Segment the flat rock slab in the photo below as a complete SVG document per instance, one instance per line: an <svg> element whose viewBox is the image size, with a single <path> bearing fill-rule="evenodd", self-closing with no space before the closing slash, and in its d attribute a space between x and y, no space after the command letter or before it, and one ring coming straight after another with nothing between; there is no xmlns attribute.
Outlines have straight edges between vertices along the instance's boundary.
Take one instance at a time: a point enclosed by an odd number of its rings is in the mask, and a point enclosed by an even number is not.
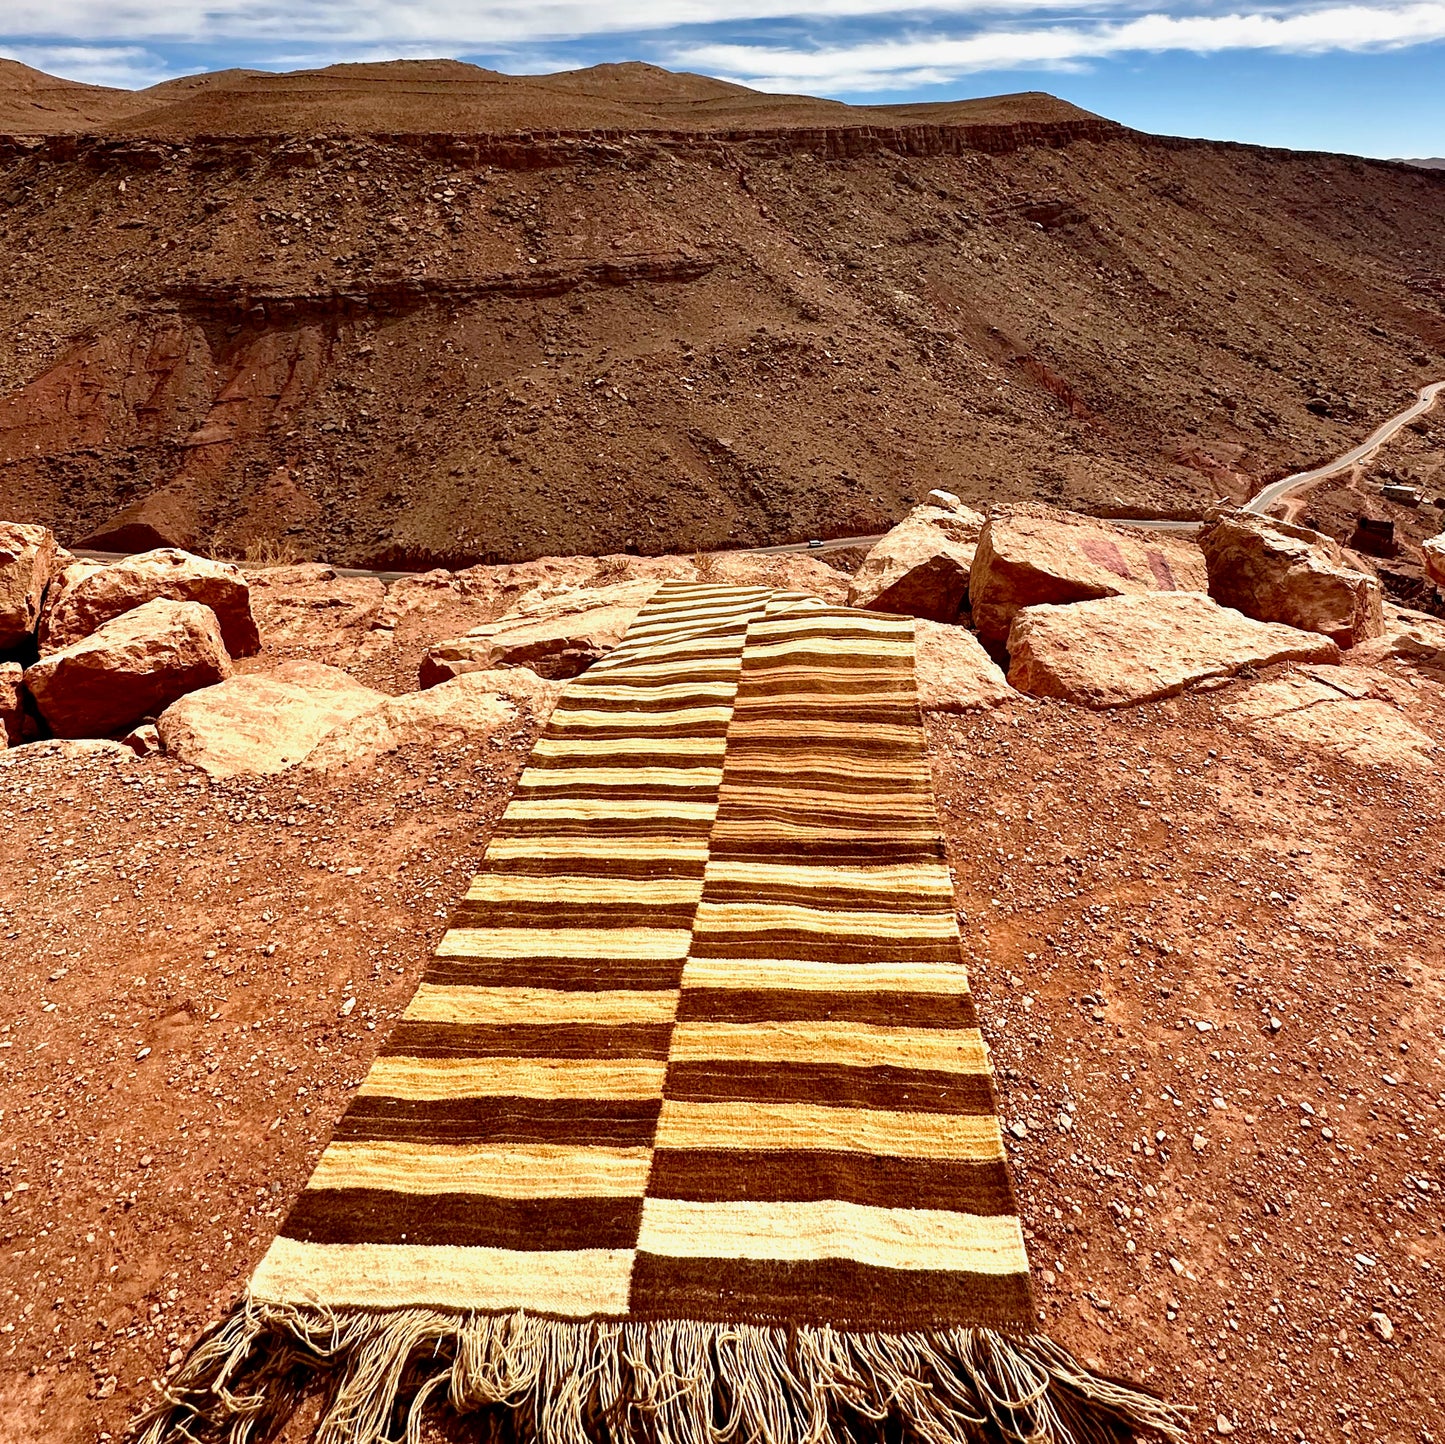
<svg viewBox="0 0 1445 1444"><path fill-rule="evenodd" d="M1409 705L1409 691L1393 678L1362 668L1310 668L1249 687L1222 710L1229 719L1246 724L1258 735L1290 738L1356 765L1416 769L1433 767L1441 751L1434 739L1402 715L1401 704Z"/></svg>
<svg viewBox="0 0 1445 1444"><path fill-rule="evenodd" d="M997 706L1015 696L1002 671L972 634L959 626L920 620L915 623L916 677L919 703L923 712L961 712Z"/></svg>
<svg viewBox="0 0 1445 1444"><path fill-rule="evenodd" d="M57 737L103 737L128 729L143 718L157 715L180 697L228 678L233 668L213 610L197 602L157 599L122 614L74 644L44 657L25 671L23 680L43 717Z"/></svg>
<svg viewBox="0 0 1445 1444"><path fill-rule="evenodd" d="M1193 591L1142 596L1120 596L1062 606L1031 607L1017 614L1009 634L1009 682L1020 690L1100 709L1167 698L1204 679L1232 675L1243 667L1285 661L1338 662L1340 652L1333 641L1318 634L1281 625L1256 622Z"/></svg>
<svg viewBox="0 0 1445 1444"><path fill-rule="evenodd" d="M108 565L89 565L69 569L53 600L48 598L41 624L39 641L42 654L56 651L86 637L112 619L155 599L198 602L214 611L228 653L233 657L251 656L261 648L258 629L252 615L248 582L237 567L175 549L160 549L132 556Z"/></svg>
<svg viewBox="0 0 1445 1444"><path fill-rule="evenodd" d="M555 680L575 677L616 647L660 582L645 579L610 586L579 588L521 606L499 619L462 636L435 644L421 663L419 681L423 689L470 672L522 666L545 678Z"/></svg>
<svg viewBox="0 0 1445 1444"><path fill-rule="evenodd" d="M443 749L483 740L533 720L546 721L564 685L560 682L548 681L521 667L465 674L422 691L391 698L332 731L319 742L303 763L308 770L335 771L350 766L370 764L385 754L411 744Z"/></svg>
<svg viewBox="0 0 1445 1444"><path fill-rule="evenodd" d="M286 662L272 672L239 676L195 692L163 711L157 723L165 751L217 777L275 774L304 760L329 732L388 701L387 695L359 683L342 670L309 661Z"/></svg>
<svg viewBox="0 0 1445 1444"><path fill-rule="evenodd" d="M969 584L973 623L986 646L1003 647L1015 616L1021 608L1089 600L1118 595L1208 591L1208 578L1202 552L1192 542L1158 533L1118 527L1104 521L1039 505L1001 507L984 526L974 555Z"/></svg>

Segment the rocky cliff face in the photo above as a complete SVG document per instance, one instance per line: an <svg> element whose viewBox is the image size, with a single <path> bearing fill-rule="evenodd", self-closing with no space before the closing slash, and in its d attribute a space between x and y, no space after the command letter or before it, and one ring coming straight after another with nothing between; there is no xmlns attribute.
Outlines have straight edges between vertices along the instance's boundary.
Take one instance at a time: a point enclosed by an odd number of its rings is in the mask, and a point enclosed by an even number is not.
<svg viewBox="0 0 1445 1444"><path fill-rule="evenodd" d="M1030 496L1112 514L1179 513L1339 449L1444 366L1445 322L1435 284L1445 273L1445 178L1401 165L1143 137L1096 118L969 124L862 124L837 125L202 137L64 135L0 139L0 510L53 525L73 544L148 497L183 498L188 544L237 551L260 544L333 559L463 563L569 552L660 551L875 532L937 485L971 502Z"/></svg>

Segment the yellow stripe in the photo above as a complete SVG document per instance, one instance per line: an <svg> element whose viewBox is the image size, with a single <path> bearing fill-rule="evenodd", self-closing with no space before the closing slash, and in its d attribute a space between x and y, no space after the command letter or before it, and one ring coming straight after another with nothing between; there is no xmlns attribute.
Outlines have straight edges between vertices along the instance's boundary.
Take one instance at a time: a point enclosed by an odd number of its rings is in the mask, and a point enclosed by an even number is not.
<svg viewBox="0 0 1445 1444"><path fill-rule="evenodd" d="M664 1099L656 1140L657 1148L783 1151L830 1150L898 1157L968 1160L996 1160L1005 1156L996 1115L959 1115L836 1108L815 1104L691 1103Z"/></svg>
<svg viewBox="0 0 1445 1444"><path fill-rule="evenodd" d="M732 715L731 705L707 706L627 712L601 711L583 707L569 708L561 715L554 711L549 725L554 735L575 730L584 733L588 728L630 727L638 737L645 738L650 730L660 730L679 725L727 724Z"/></svg>
<svg viewBox="0 0 1445 1444"><path fill-rule="evenodd" d="M893 1066L953 1073L987 1074L990 1064L978 1029L918 1029L826 1021L822 1022L679 1023L672 1034L670 1062L734 1061L776 1065L822 1063L863 1068Z"/></svg>
<svg viewBox="0 0 1445 1444"><path fill-rule="evenodd" d="M376 1059L358 1092L363 1096L386 1097L417 1101L491 1097L519 1097L547 1099L648 1099L661 1097L665 1062L649 1059L451 1058L421 1058L389 1056Z"/></svg>
<svg viewBox="0 0 1445 1444"><path fill-rule="evenodd" d="M726 742L724 735L717 738L681 738L571 739L565 737L547 736L537 742L533 749L532 759L576 758L618 756L635 754L709 758L720 757L725 753Z"/></svg>
<svg viewBox="0 0 1445 1444"><path fill-rule="evenodd" d="M525 769L519 781L519 788L562 788L580 786L603 786L624 788L642 786L673 786L715 790L721 785L722 768L697 767L677 768L655 765L633 764L628 766Z"/></svg>
<svg viewBox="0 0 1445 1444"><path fill-rule="evenodd" d="M564 929L483 927L449 929L438 944L437 956L500 959L560 957L606 960L681 960L687 953L690 937L688 930L632 927L608 929Z"/></svg>
<svg viewBox="0 0 1445 1444"><path fill-rule="evenodd" d="M918 993L964 996L969 993L968 972L961 964L845 964L767 959L719 960L690 956L683 971L683 988L692 989L794 990L815 992Z"/></svg>
<svg viewBox="0 0 1445 1444"><path fill-rule="evenodd" d="M516 1025L669 1023L674 1019L678 997L677 990L588 992L525 987L460 987L422 983L402 1016L407 1021L464 1024L512 1024Z"/></svg>
<svg viewBox="0 0 1445 1444"><path fill-rule="evenodd" d="M322 1155L306 1187L314 1189L369 1188L409 1194L471 1193L501 1198L638 1197L645 1191L652 1152L648 1148L590 1147L538 1144L474 1144L454 1145L376 1141L332 1142Z"/></svg>
<svg viewBox="0 0 1445 1444"><path fill-rule="evenodd" d="M673 1257L754 1259L785 1261L847 1259L882 1268L998 1275L1026 1273L1028 1267L1019 1220L1013 1216L982 1216L938 1210L876 1207L835 1200L778 1203L704 1202L649 1198L644 1201L638 1251Z"/></svg>
<svg viewBox="0 0 1445 1444"><path fill-rule="evenodd" d="M704 933L745 933L778 929L818 935L844 934L861 941L869 938L926 943L947 943L956 937L954 913L890 913L812 908L791 904L703 903L698 908L694 930L705 950Z"/></svg>
<svg viewBox="0 0 1445 1444"><path fill-rule="evenodd" d="M495 837L487 847L487 861L551 861L567 859L617 860L619 852L619 840L609 837L527 837ZM626 858L633 860L649 860L661 862L705 862L708 851L707 838L695 836L682 837L663 832L657 837L630 836L625 840Z"/></svg>
<svg viewBox="0 0 1445 1444"><path fill-rule="evenodd" d="M902 896L925 896L951 906L953 896L951 878L947 868L942 862L883 866L829 864L813 866L721 859L712 859L707 868L708 883L735 883L765 888L778 885L814 889L832 894L878 893L894 898Z"/></svg>
<svg viewBox="0 0 1445 1444"><path fill-rule="evenodd" d="M710 820L716 812L716 801L697 802L685 800L652 801L644 799L616 798L581 799L523 798L513 800L507 809L506 816L509 821L562 819L569 820L641 818Z"/></svg>
<svg viewBox="0 0 1445 1444"><path fill-rule="evenodd" d="M283 1236L276 1238L250 1281L249 1298L261 1302L320 1305L326 1307L435 1307L468 1310L530 1310L566 1316L626 1313L634 1250L515 1251L502 1249L398 1244L324 1244L300 1242Z"/></svg>

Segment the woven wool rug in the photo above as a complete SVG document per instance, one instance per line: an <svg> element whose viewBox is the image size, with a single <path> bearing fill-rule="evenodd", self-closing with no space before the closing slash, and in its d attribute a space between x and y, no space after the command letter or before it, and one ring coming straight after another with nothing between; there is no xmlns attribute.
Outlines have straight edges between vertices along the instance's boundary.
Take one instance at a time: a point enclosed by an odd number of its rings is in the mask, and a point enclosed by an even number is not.
<svg viewBox="0 0 1445 1444"><path fill-rule="evenodd" d="M232 1317L197 1345L140 1433L145 1442L267 1439L308 1392L320 1392L322 1444L420 1439L423 1411L444 1402L491 1439L565 1444L819 1444L824 1441L1107 1441L1182 1435L1180 1414L1132 1386L1091 1375L1036 1330L1028 1267L984 1048L962 958L914 686L912 622L765 590L668 583L641 613L619 649L568 686L430 966Z"/></svg>

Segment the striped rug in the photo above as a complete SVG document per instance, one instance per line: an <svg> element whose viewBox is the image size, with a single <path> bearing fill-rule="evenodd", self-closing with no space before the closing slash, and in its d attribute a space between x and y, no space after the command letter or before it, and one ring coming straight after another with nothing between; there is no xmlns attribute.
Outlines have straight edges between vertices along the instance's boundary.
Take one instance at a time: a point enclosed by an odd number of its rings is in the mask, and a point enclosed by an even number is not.
<svg viewBox="0 0 1445 1444"><path fill-rule="evenodd" d="M144 1442L268 1438L311 1389L323 1395L317 1439L332 1444L418 1439L429 1405L478 1416L487 1435L557 1444L821 1444L821 1440L1082 1441L1181 1436L1180 1415L1141 1390L1090 1374L1040 1334L985 1049L964 968L915 693L912 621L760 589L665 584L613 653L568 686L430 966L231 1318L199 1343L140 1432Z"/></svg>

